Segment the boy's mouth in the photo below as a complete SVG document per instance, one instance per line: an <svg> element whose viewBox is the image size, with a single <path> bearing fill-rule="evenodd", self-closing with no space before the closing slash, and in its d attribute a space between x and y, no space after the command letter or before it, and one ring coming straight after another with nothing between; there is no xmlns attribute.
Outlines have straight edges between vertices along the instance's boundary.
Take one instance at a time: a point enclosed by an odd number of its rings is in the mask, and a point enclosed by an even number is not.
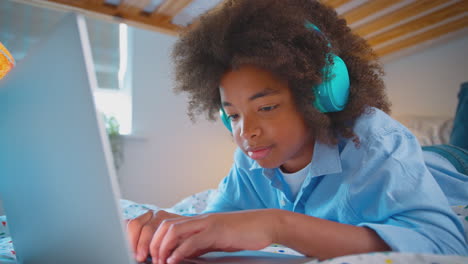
<svg viewBox="0 0 468 264"><path fill-rule="evenodd" d="M249 157L255 160L260 160L265 158L270 152L272 148L272 146L267 146L269 147L261 147L257 148L247 149L247 153Z"/></svg>

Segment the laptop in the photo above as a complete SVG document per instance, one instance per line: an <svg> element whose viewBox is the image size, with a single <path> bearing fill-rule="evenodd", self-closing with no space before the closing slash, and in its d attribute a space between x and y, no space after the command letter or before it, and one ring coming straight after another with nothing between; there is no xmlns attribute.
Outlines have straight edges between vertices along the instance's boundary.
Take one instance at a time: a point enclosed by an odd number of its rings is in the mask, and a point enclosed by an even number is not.
<svg viewBox="0 0 468 264"><path fill-rule="evenodd" d="M23 59L0 83L0 174L1 180L0 195L8 221L18 263L68 263L94 263L135 264L134 259L130 249L119 203L120 195L109 144L103 123L94 103L92 87L96 87L93 68L84 18L71 14L65 16L54 30ZM210 253L199 258L189 260L185 263L279 263L302 263L312 260L302 257L281 255L267 252L243 251L235 253Z"/></svg>

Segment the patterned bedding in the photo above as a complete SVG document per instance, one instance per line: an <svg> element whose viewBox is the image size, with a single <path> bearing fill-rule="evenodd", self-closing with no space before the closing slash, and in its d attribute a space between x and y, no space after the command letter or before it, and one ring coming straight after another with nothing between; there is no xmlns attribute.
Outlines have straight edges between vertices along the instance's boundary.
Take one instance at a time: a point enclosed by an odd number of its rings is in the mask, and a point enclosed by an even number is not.
<svg viewBox="0 0 468 264"><path fill-rule="evenodd" d="M418 254L391 252L383 252L381 253L372 253L344 256L319 262L320 261L313 261L309 263L344 264L352 264L356 263L363 264L373 264L377 263L388 264L408 263L417 264L468 264L468 257L427 254ZM125 219L130 219L142 214L149 209L156 210L162 209L179 214L197 214L204 210L207 204L216 194L216 190L207 190L184 199L171 208L160 208L156 206L148 204L138 204L131 201L122 199L121 204L122 212ZM5 216L0 216L0 262L15 263L16 258L13 244L9 235L7 220ZM465 230L465 237L468 242L468 205L451 207L462 220ZM294 250L275 244L263 249L263 251L281 254L302 255Z"/></svg>

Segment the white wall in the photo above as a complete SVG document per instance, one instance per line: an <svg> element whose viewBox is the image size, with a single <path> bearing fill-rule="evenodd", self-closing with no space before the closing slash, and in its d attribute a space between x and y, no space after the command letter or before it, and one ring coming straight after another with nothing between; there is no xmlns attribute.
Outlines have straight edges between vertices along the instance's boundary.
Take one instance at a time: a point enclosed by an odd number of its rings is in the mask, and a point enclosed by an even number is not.
<svg viewBox="0 0 468 264"><path fill-rule="evenodd" d="M458 102L457 96L461 83L468 81L468 35L463 37L425 49L389 62L385 63L384 68L386 74L385 81L389 97L393 105L392 110L393 115L409 115L407 114L426 116L446 116L453 117Z"/></svg>
<svg viewBox="0 0 468 264"><path fill-rule="evenodd" d="M181 199L192 194L211 188L216 188L220 180L228 173L232 163L235 146L229 133L220 122L213 123L206 121L202 115L193 125L186 114L186 96L173 94L172 64L169 55L176 38L174 37L138 29L134 29L133 52L133 65L134 69L133 82L133 104L134 118L133 122L135 135L125 139L125 161L119 173L122 194L123 198L133 200L138 202L155 204L161 207L169 207Z"/></svg>

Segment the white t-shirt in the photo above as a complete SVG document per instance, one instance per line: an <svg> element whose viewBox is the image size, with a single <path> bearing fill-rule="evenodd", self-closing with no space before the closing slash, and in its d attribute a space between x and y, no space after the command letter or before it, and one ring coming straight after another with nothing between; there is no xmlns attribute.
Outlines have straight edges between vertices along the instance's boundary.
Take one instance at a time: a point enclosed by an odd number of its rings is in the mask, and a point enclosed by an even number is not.
<svg viewBox="0 0 468 264"><path fill-rule="evenodd" d="M291 191L294 197L296 197L298 193L301 188L302 184L307 176L309 172L311 163L310 162L307 166L300 170L296 172L292 173L285 173L280 167L280 170L286 183L288 184Z"/></svg>

